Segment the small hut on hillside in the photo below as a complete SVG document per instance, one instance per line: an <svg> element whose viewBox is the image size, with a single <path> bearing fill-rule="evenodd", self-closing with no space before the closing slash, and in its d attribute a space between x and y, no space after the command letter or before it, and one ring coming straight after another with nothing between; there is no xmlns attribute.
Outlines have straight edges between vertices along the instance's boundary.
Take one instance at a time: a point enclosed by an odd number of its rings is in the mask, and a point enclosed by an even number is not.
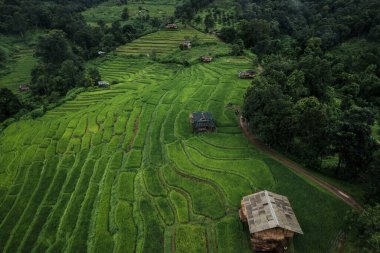
<svg viewBox="0 0 380 253"><path fill-rule="evenodd" d="M108 88L110 86L109 82L105 81L98 81L98 87L101 88Z"/></svg>
<svg viewBox="0 0 380 253"><path fill-rule="evenodd" d="M216 129L215 121L214 120L211 113L209 112L193 112L192 114L191 112L189 119L194 133L205 132L214 132Z"/></svg>
<svg viewBox="0 0 380 253"><path fill-rule="evenodd" d="M24 92L29 91L29 86L26 84L23 84L19 85L19 90L20 92Z"/></svg>
<svg viewBox="0 0 380 253"><path fill-rule="evenodd" d="M256 74L256 71L254 70L248 70L244 71L239 71L238 76L239 78L243 79L247 79L254 78Z"/></svg>
<svg viewBox="0 0 380 253"><path fill-rule="evenodd" d="M253 250L258 251L270 251L278 253L286 252L289 244L290 244L295 233L304 234L291 207L288 199L284 196L267 191L262 191L260 192L243 197L239 213L241 221L248 224L250 234L250 238Z"/></svg>
<svg viewBox="0 0 380 253"><path fill-rule="evenodd" d="M184 41L184 42L180 44L180 47L182 50L187 49L191 49L191 42L189 41Z"/></svg>
<svg viewBox="0 0 380 253"><path fill-rule="evenodd" d="M170 23L172 24L167 24L166 27L168 29L174 30L178 29L178 26L174 23Z"/></svg>
<svg viewBox="0 0 380 253"><path fill-rule="evenodd" d="M212 62L213 58L214 57L208 56L202 56L201 58L202 62L207 63L208 63Z"/></svg>

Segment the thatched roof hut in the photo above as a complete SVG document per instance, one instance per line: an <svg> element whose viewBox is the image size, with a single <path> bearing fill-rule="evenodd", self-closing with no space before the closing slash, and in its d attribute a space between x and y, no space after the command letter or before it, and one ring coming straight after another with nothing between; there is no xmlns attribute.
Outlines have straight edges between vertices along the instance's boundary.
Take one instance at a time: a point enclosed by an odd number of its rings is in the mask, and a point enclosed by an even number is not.
<svg viewBox="0 0 380 253"><path fill-rule="evenodd" d="M262 191L260 192L243 197L241 204L241 208L239 211L240 219L244 222L248 224L252 246L255 251L266 251L285 252L295 233L304 234L300 226L287 197L267 191Z"/></svg>

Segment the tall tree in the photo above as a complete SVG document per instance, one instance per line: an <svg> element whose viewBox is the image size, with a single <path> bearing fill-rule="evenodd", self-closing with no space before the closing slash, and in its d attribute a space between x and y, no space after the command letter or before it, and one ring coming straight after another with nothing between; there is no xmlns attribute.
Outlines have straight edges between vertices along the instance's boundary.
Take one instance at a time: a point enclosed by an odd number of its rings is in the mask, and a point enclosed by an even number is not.
<svg viewBox="0 0 380 253"><path fill-rule="evenodd" d="M204 20L204 24L206 28L207 31L209 31L213 29L215 25L215 22L211 14L210 14L206 15L206 16Z"/></svg>
<svg viewBox="0 0 380 253"><path fill-rule="evenodd" d="M41 36L36 47L36 51L35 55L40 58L43 63L48 64L59 64L67 59L73 57L71 47L67 41L66 36L64 32L60 30L51 30L48 34Z"/></svg>
<svg viewBox="0 0 380 253"><path fill-rule="evenodd" d="M375 147L375 142L371 135L371 127L374 123L374 115L372 111L368 109L354 106L345 111L344 111L338 124L338 128L335 136L334 145L339 157L339 162L335 174L339 176L355 180L357 180L359 175L363 175L367 171L369 163L372 159L372 155Z"/></svg>

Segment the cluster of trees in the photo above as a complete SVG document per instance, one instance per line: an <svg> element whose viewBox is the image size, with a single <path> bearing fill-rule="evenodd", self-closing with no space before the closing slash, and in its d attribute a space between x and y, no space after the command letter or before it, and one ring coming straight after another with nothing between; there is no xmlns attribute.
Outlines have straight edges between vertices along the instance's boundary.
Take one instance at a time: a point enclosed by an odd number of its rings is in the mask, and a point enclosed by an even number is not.
<svg viewBox="0 0 380 253"><path fill-rule="evenodd" d="M300 2L298 8L291 11L294 1L277 1L263 0L254 4L247 1L239 1L245 5L240 17L253 17L252 21L242 20L236 29L228 27L221 30L220 36L224 41L233 42L241 39L245 46L258 53L264 71L260 77L256 79L246 93L244 107L244 116L249 120L253 131L269 144L279 147L295 155L313 168L321 168L322 162L326 157L338 157L334 172L334 176L354 180L366 180L372 163L377 163L374 154L378 148L375 141L371 136L371 127L374 123L377 111L380 106L380 52L373 35L373 31L380 23L380 18L375 18L380 8L380 4L371 0L356 2L352 1L343 5L328 0L315 2L311 1ZM363 44L351 44L355 47L351 55L331 50L331 47L354 38L360 38ZM334 43L323 37L327 34L320 30L322 21L340 38ZM347 26L351 30L344 36L338 36L337 27ZM301 36L297 31L297 24L302 24L307 31ZM348 17L350 9L359 8L352 17ZM273 5L278 7L271 12L267 7ZM250 12L250 5L256 7L255 12ZM345 44L339 44L340 49L345 50ZM279 19L285 16L289 22ZM363 18L367 15L375 19ZM327 23L322 17L331 21ZM313 18L305 14L313 14ZM359 33L358 27L360 23L361 29ZM313 34L307 29L314 30ZM270 20L269 15L275 18Z"/></svg>
<svg viewBox="0 0 380 253"><path fill-rule="evenodd" d="M347 215L346 219L348 228L353 232L353 236L355 241L361 241L361 252L366 253L374 253L379 252L380 248L380 204L378 203L372 206L368 206L365 210L361 212L353 211Z"/></svg>
<svg viewBox="0 0 380 253"><path fill-rule="evenodd" d="M35 28L52 28L60 24L65 23L65 19L68 17L67 13L77 13L85 8L103 1L105 0L68 0L64 1L56 0L47 1L31 0L5 0L0 2L0 33L6 33L21 34L30 29ZM68 19L71 24L72 18Z"/></svg>
<svg viewBox="0 0 380 253"><path fill-rule="evenodd" d="M270 0L261 0L257 1L247 0L238 0L237 14L241 20L253 21L258 20L265 20L268 24L272 33L280 32L291 36L300 42L305 43L311 37L320 37L322 40L322 48L327 49L345 40L354 36L359 36L367 34L374 39L378 39L379 23L379 16L378 12L380 3L375 0L366 0L358 1L352 0L346 1L320 0L306 0L298 1L286 0L282 1ZM253 44L247 44L248 48Z"/></svg>
<svg viewBox="0 0 380 253"><path fill-rule="evenodd" d="M206 16L202 19L201 15L197 15L193 20L195 25L198 26L202 24L204 25L206 32L210 32L209 31L214 29L217 23L218 24L224 25L226 26L230 26L234 25L235 21L235 20L234 16L232 12L226 12L225 10L215 7L212 9L207 9Z"/></svg>
<svg viewBox="0 0 380 253"><path fill-rule="evenodd" d="M8 89L6 88L1 88L0 91L0 122L1 122L17 113L21 108L21 104L17 97Z"/></svg>
<svg viewBox="0 0 380 253"><path fill-rule="evenodd" d="M85 79L83 62L82 59L73 53L73 49L66 38L66 34L61 30L51 30L49 33L41 37L37 45L35 56L40 60L38 64L32 71L31 89L33 94L38 95L45 95L49 96L54 92L59 95L64 95L67 91L76 86L82 86L91 85L89 80Z"/></svg>
<svg viewBox="0 0 380 253"><path fill-rule="evenodd" d="M185 20L189 20L193 19L198 11L207 6L211 3L215 1L213 0L186 0L181 4L177 6L176 5L175 14L175 18Z"/></svg>

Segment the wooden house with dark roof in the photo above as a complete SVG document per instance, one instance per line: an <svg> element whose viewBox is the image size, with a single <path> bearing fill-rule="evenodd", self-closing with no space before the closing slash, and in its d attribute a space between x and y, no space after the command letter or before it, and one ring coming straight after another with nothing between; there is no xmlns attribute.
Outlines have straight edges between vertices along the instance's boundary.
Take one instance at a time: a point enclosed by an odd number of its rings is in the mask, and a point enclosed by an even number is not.
<svg viewBox="0 0 380 253"><path fill-rule="evenodd" d="M180 47L182 50L187 49L191 49L191 42L189 41L184 41L184 42L180 44Z"/></svg>
<svg viewBox="0 0 380 253"><path fill-rule="evenodd" d="M282 253L283 252L287 252L288 245L290 244L295 233L304 234L300 226L287 197L267 191L262 191L260 192L243 197L241 204L241 208L239 211L240 218L243 222L248 224L250 234L250 238L253 250L258 251Z"/></svg>
<svg viewBox="0 0 380 253"><path fill-rule="evenodd" d="M256 73L256 71L254 70L248 70L244 71L239 71L238 76L239 78L244 79L250 79L255 77Z"/></svg>
<svg viewBox="0 0 380 253"><path fill-rule="evenodd" d="M194 133L205 132L214 132L216 129L216 125L211 113L207 112L193 112L192 114L191 112L189 119Z"/></svg>
<svg viewBox="0 0 380 253"><path fill-rule="evenodd" d="M174 30L178 29L178 28L177 24L173 23L169 23L171 24L167 24L166 27L168 29Z"/></svg>
<svg viewBox="0 0 380 253"><path fill-rule="evenodd" d="M214 57L208 56L202 56L201 59L201 61L205 63L209 63L212 62L213 58Z"/></svg>
<svg viewBox="0 0 380 253"><path fill-rule="evenodd" d="M100 81L99 80L97 84L99 88L108 88L110 86L109 82L105 81L101 81L103 80Z"/></svg>
<svg viewBox="0 0 380 253"><path fill-rule="evenodd" d="M29 91L29 86L26 84L23 84L19 85L19 90L20 92L24 92Z"/></svg>

